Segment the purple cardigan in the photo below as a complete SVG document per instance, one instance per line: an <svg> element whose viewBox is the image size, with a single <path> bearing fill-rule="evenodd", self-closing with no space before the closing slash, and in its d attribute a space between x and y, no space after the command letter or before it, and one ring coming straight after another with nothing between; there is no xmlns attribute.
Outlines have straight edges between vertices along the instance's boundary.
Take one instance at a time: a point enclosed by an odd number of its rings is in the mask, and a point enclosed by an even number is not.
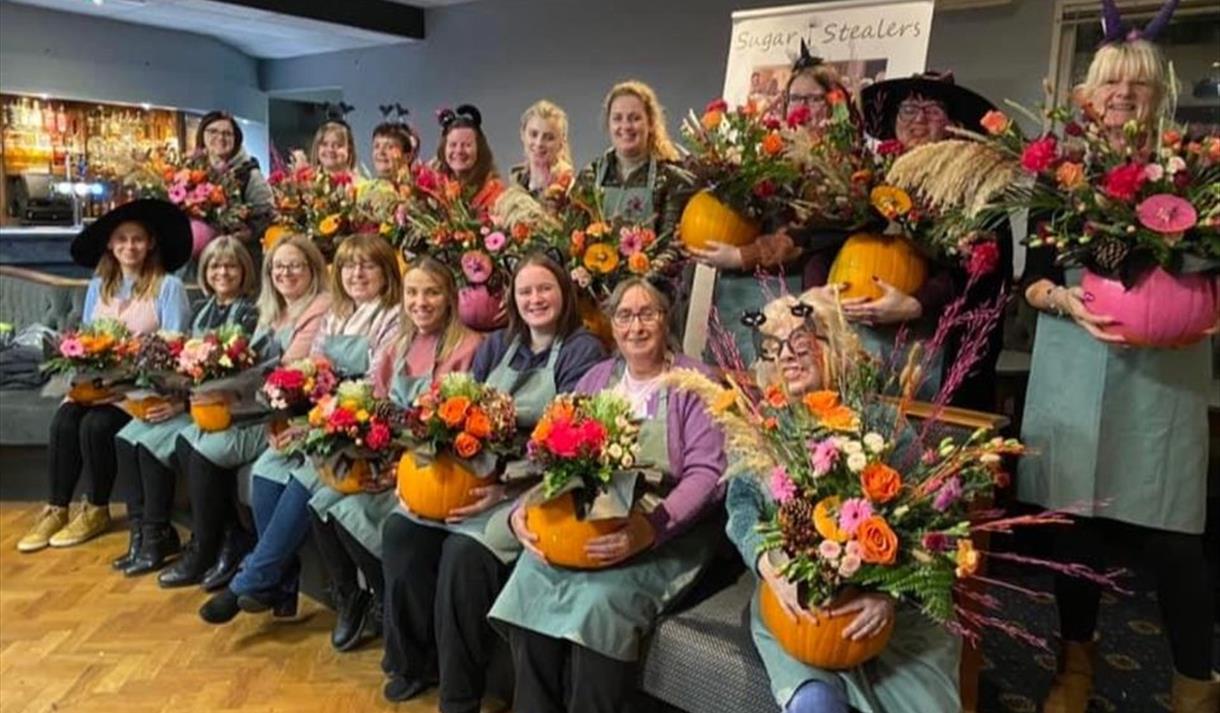
<svg viewBox="0 0 1220 713"><path fill-rule="evenodd" d="M701 399L695 393L670 390L667 419L669 459L673 478L678 480L673 489L656 510L648 516L655 535L654 546L659 545L686 530L702 516L718 505L725 492L720 480L727 466L723 434L713 423ZM576 387L577 392L594 393L608 387L617 360L612 358L598 363L582 377ZM710 373L705 365L684 355L676 355L674 365L679 368L691 368ZM649 405L650 413L657 408L659 394L654 394Z"/></svg>

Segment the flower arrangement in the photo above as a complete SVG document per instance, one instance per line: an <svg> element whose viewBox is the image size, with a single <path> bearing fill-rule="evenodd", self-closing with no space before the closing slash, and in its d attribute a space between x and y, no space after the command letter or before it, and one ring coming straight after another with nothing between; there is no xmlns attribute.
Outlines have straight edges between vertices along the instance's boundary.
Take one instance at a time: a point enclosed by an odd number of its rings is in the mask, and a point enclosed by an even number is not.
<svg viewBox="0 0 1220 713"><path fill-rule="evenodd" d="M277 411L298 411L318 401L325 395L333 392L339 381L329 360L321 356L314 356L297 360L289 364L275 368L267 376L260 390L262 396L269 407Z"/></svg>
<svg viewBox="0 0 1220 713"><path fill-rule="evenodd" d="M368 181L359 188L351 218L355 231L361 233L374 232L382 236L392 245L406 252L413 252L411 226L407 216L413 194L412 175L409 168L403 167L393 180L377 179Z"/></svg>
<svg viewBox="0 0 1220 713"><path fill-rule="evenodd" d="M766 217L784 215L790 208L793 190L799 178L798 168L787 157L787 142L779 120L769 116L752 100L732 110L722 98L708 103L701 117L691 111L680 128L689 151L684 167L693 174L696 187L710 190L715 198L744 217L756 221Z"/></svg>
<svg viewBox="0 0 1220 713"><path fill-rule="evenodd" d="M632 415L630 404L621 396L608 389L595 394L566 394L556 397L547 408L531 433L527 446L527 456L534 465L543 471L542 498L550 498L569 488L574 481L580 484L578 499L586 508L596 495L609 485L615 473L636 466L639 453L639 427Z"/></svg>
<svg viewBox="0 0 1220 713"><path fill-rule="evenodd" d="M176 373L177 362L186 341L185 335L175 332L160 331L139 336L135 339L136 345L131 359L136 376L136 384L140 386L152 386L160 382L168 375Z"/></svg>
<svg viewBox="0 0 1220 713"><path fill-rule="evenodd" d="M224 325L201 336L189 338L183 343L176 359L176 371L189 380L191 384L197 386L209 381L231 376L256 365L257 355L240 326L234 325Z"/></svg>
<svg viewBox="0 0 1220 713"><path fill-rule="evenodd" d="M77 374L109 371L124 367L138 347L126 326L121 321L110 319L99 319L78 330L66 332L61 336L56 349L56 355L43 363L42 370L48 374L69 373Z"/></svg>
<svg viewBox="0 0 1220 713"><path fill-rule="evenodd" d="M432 384L429 390L420 395L406 412L406 439L416 449L430 450L433 454L448 452L467 462L483 454L494 456L508 453L512 450L516 419L514 406L510 396L477 381L467 373L450 373Z"/></svg>
<svg viewBox="0 0 1220 713"><path fill-rule="evenodd" d="M353 228L353 212L356 202L355 176L348 172L325 172L306 164L292 168L273 170L267 179L273 193L278 223L301 233L309 235L328 258L334 254L336 238L348 234Z"/></svg>
<svg viewBox="0 0 1220 713"><path fill-rule="evenodd" d="M364 380L348 380L337 383L332 391L317 398L307 416L308 429L291 450L313 456L324 457L352 447L376 456L389 456L396 448L395 436L404 426L403 411L388 399L375 397L372 384Z"/></svg>
<svg viewBox="0 0 1220 713"><path fill-rule="evenodd" d="M240 185L233 174L211 170L204 155L196 154L180 159L167 152L148 156L146 163L136 166L123 180L138 196L161 198L179 207L191 218L205 223L219 230L240 228L250 216L250 207L244 201Z"/></svg>

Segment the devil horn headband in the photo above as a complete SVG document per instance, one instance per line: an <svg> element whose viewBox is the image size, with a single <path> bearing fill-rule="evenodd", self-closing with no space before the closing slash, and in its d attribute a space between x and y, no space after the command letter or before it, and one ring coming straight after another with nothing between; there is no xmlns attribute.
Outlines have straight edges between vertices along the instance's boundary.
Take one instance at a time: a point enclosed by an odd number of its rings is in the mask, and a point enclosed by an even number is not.
<svg viewBox="0 0 1220 713"><path fill-rule="evenodd" d="M1151 21L1141 30L1133 28L1125 32L1119 9L1115 0L1102 0L1102 14L1103 44L1107 44L1140 39L1152 41L1165 29L1178 5L1180 0L1166 0Z"/></svg>

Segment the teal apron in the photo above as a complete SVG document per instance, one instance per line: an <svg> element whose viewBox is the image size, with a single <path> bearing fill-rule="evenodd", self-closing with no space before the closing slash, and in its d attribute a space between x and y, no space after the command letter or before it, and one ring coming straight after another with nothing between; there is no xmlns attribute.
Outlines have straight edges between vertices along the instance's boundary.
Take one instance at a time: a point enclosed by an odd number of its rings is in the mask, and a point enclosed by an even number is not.
<svg viewBox="0 0 1220 713"><path fill-rule="evenodd" d="M490 620L509 624L555 638L564 639L621 661L635 661L639 658L642 639L651 631L657 617L692 585L711 558L715 550L714 523L707 522L708 527L698 527L666 543L639 554L618 565L599 570L573 570L551 566L532 554L521 558L488 615ZM645 420L640 429L640 461L652 464L668 476L672 475L668 452L668 390L661 391L653 417Z"/></svg>
<svg viewBox="0 0 1220 713"><path fill-rule="evenodd" d="M654 196L657 174L657 162L655 158L649 159L646 185L642 187L605 186L605 182L609 175L610 160L603 160L597 176L596 186L602 193L602 202L603 218L609 221L620 219L630 223L647 224L655 229L656 217L654 213Z"/></svg>
<svg viewBox="0 0 1220 713"><path fill-rule="evenodd" d="M193 427L193 422L188 412L184 412L164 421L156 423L150 423L134 417L117 433L117 437L137 447L143 447L167 468L171 467L170 461L174 454L177 438L187 427ZM199 336L210 329L204 325L211 324L215 302L214 298L210 298L193 320L191 331L192 336ZM227 318L219 326L232 323L232 318L239 314L239 309L230 309Z"/></svg>
<svg viewBox="0 0 1220 713"><path fill-rule="evenodd" d="M1137 525L1192 534L1203 533L1206 515L1208 450L1207 395L1210 388L1212 349L1210 338L1181 349L1125 348L1099 342L1070 319L1041 314L1038 318L1021 438L1030 451L1019 463L1017 493L1020 500L1052 509L1068 508L1085 516L1108 518ZM1079 271L1068 274L1069 284L1079 284Z"/></svg>
<svg viewBox="0 0 1220 713"><path fill-rule="evenodd" d="M217 432L204 432L193 423L180 433L180 438L185 439L191 448L217 467L224 469L235 469L255 461L267 450L268 445L265 425L261 423L244 426L236 426ZM288 349L295 330L295 325L289 325L276 332L275 336L282 350ZM260 330L255 332L251 342L258 342L264 333Z"/></svg>
<svg viewBox="0 0 1220 713"><path fill-rule="evenodd" d="M540 369L519 371L511 367L512 358L520 347L520 340L515 337L501 359L485 379L485 384L513 396L518 430L527 433L538 422L548 405L558 393L555 377L555 366L564 341L558 339L551 345L547 363ZM417 517L400 507L398 511L420 524L440 528L475 539L490 550L499 559L506 564L512 563L520 553L521 546L510 528L508 519L515 501L508 500L457 523L447 523Z"/></svg>
<svg viewBox="0 0 1220 713"><path fill-rule="evenodd" d="M380 560L382 556L381 526L385 519L397 508L398 498L396 489L392 488L379 493L359 493L347 495L334 504L322 515L322 519L333 518L371 553ZM408 377L399 369L391 385L391 399L401 407L409 407L417 397L429 388L433 379L433 374L417 377Z"/></svg>

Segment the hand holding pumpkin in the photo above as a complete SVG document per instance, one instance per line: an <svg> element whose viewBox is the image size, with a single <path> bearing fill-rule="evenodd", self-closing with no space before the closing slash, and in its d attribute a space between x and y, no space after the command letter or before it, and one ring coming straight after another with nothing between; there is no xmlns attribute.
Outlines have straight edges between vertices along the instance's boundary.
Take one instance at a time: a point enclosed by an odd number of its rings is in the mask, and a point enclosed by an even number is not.
<svg viewBox="0 0 1220 713"><path fill-rule="evenodd" d="M1103 327L1116 323L1115 319L1107 315L1097 315L1089 311L1086 306L1086 294L1082 287L1076 287L1055 289L1050 298L1052 305L1070 317L1089 334L1100 341L1113 344L1125 344L1126 340L1123 336L1105 331Z"/></svg>
<svg viewBox="0 0 1220 713"><path fill-rule="evenodd" d="M640 513L633 512L624 525L618 531L602 536L590 539L585 546L585 552L590 559L604 566L608 566L621 562L650 547L655 538L651 525Z"/></svg>
<svg viewBox="0 0 1220 713"><path fill-rule="evenodd" d="M882 296L871 301L861 297L842 301L843 312L847 319L868 324L891 324L915 320L922 316L922 306L919 301L885 281L874 276L873 280L882 291Z"/></svg>
<svg viewBox="0 0 1220 713"><path fill-rule="evenodd" d="M514 534L521 543L524 549L537 557L542 561L546 561L545 556L538 547L539 537L527 527L525 507L518 505L513 511L510 517L510 526Z"/></svg>
<svg viewBox="0 0 1220 713"><path fill-rule="evenodd" d="M865 593L853 597L842 605L830 609L827 613L831 618L858 611L857 616L842 630L842 638L853 641L861 641L880 633L894 616L895 600L888 595L877 593Z"/></svg>
<svg viewBox="0 0 1220 713"><path fill-rule="evenodd" d="M744 265L740 248L717 241L709 241L704 247L692 246L687 247L688 252L699 262L714 268L721 270L729 269L734 270L742 270Z"/></svg>
<svg viewBox="0 0 1220 713"><path fill-rule="evenodd" d="M781 608L788 617L794 621L801 619L813 622L814 618L811 612L800 603L797 585L780 574L778 566L773 563L768 553L764 553L758 557L757 570L762 578L771 588Z"/></svg>
<svg viewBox="0 0 1220 713"><path fill-rule="evenodd" d="M144 420L150 423L159 423L167 420L184 412L186 408L184 402L177 400L164 400L150 407L144 414Z"/></svg>
<svg viewBox="0 0 1220 713"><path fill-rule="evenodd" d="M306 427L302 425L291 425L285 428L275 429L272 424L268 424L267 431L267 442L274 450L282 450L286 447L295 439L305 432Z"/></svg>
<svg viewBox="0 0 1220 713"><path fill-rule="evenodd" d="M508 487L500 483L493 484L471 489L470 493L471 497L476 499L469 505L452 509L446 519L446 523L456 523L483 512L500 503L509 499Z"/></svg>

